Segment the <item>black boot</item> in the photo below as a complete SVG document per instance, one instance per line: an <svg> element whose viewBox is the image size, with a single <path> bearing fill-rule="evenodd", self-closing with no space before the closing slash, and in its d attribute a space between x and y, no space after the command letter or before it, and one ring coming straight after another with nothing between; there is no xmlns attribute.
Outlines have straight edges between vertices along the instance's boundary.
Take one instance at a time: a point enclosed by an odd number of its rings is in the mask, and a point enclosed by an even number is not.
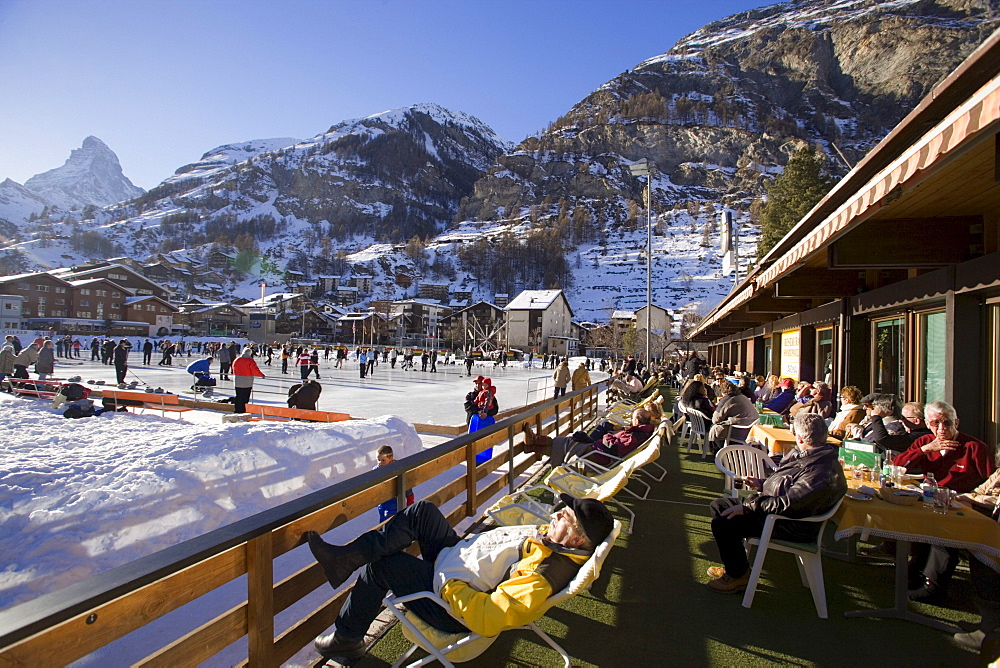
<svg viewBox="0 0 1000 668"><path fill-rule="evenodd" d="M370 562L371 558L361 550L357 540L345 546L337 546L324 542L319 534L310 530L306 535L310 549L317 562L322 566L325 576L334 589L339 588L355 570Z"/></svg>
<svg viewBox="0 0 1000 668"><path fill-rule="evenodd" d="M314 640L314 645L318 652L325 658L347 666L351 666L363 657L366 652L366 647L363 640L351 641L335 633L319 636Z"/></svg>

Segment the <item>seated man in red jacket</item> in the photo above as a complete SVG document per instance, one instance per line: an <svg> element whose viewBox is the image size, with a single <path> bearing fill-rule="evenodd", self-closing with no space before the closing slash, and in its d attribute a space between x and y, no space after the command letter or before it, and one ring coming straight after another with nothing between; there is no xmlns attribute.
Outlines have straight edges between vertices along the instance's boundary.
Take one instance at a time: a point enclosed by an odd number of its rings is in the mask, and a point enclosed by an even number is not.
<svg viewBox="0 0 1000 668"><path fill-rule="evenodd" d="M989 477L995 469L994 456L991 448L981 441L958 431L959 421L954 407L944 401L929 403L925 408L925 420L932 433L918 438L909 448L894 459L895 466L906 466L910 472L933 473L938 485L963 493L970 492ZM959 561L959 550L920 543L913 543L910 564L910 599L928 602L942 598L948 583Z"/></svg>
<svg viewBox="0 0 1000 668"><path fill-rule="evenodd" d="M535 435L527 422L523 424L524 441L527 448L532 451L550 454L550 463L553 467L563 464L569 456L581 456L590 451L609 454L618 457L625 457L649 439L655 429L652 423L652 415L647 409L641 408L633 412L630 426L621 430L604 434L600 441L580 440L586 435L579 432L575 436L553 438L542 435ZM598 455L589 459L602 466L609 466L614 463L610 459Z"/></svg>

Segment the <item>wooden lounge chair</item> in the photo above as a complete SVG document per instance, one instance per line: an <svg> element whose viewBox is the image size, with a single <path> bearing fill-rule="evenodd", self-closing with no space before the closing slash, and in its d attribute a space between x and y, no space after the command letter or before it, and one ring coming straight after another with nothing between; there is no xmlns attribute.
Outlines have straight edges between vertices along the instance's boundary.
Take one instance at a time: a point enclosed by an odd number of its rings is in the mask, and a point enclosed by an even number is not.
<svg viewBox="0 0 1000 668"><path fill-rule="evenodd" d="M413 644L392 667L399 668L419 646L430 655L407 665L412 668L436 661L447 667L474 659L484 652L498 636L486 637L471 632L452 634L436 629L402 607L408 602L420 598L432 599L450 613L449 605L433 592L419 592L402 597L388 596L383 600L390 612L399 620L403 634ZM547 611L578 594L589 589L599 576L603 565L621 530L621 523L615 519L612 530L587 561L580 568L573 580L564 588L547 599L544 606L530 623L515 628L531 630L562 656L564 668L570 668L570 657L563 648L536 625L535 621L543 616Z"/></svg>

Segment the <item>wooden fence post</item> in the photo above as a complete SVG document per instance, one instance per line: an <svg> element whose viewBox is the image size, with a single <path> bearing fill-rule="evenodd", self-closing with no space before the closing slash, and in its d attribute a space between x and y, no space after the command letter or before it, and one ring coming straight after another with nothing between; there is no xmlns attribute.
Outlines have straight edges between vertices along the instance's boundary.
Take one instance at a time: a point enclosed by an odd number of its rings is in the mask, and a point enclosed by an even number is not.
<svg viewBox="0 0 1000 668"><path fill-rule="evenodd" d="M270 668L277 665L274 659L274 621L272 533L268 532L247 542L247 575L248 597L247 613L248 635L248 664L254 668Z"/></svg>
<svg viewBox="0 0 1000 668"><path fill-rule="evenodd" d="M467 497L466 504L466 517L473 517L477 508L476 502L477 496L476 463L475 441L466 445L466 466L467 472L466 479L466 493Z"/></svg>
<svg viewBox="0 0 1000 668"><path fill-rule="evenodd" d="M514 459L514 439L515 433L513 425L508 427L508 485L509 493L513 494L515 490Z"/></svg>

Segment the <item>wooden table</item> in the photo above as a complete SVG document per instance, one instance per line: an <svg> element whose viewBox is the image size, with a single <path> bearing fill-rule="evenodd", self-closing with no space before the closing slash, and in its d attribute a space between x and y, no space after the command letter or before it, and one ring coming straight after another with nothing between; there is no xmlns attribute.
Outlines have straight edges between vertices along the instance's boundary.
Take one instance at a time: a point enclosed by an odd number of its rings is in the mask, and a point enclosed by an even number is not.
<svg viewBox="0 0 1000 668"><path fill-rule="evenodd" d="M787 453L794 449L796 444L795 438L789 429L767 425L757 424L751 428L748 438L757 440L765 445L770 455L778 455ZM828 437L827 442L839 446L840 442L839 440Z"/></svg>
<svg viewBox="0 0 1000 668"><path fill-rule="evenodd" d="M911 542L922 542L945 547L967 549L979 556L1000 560L1000 524L964 505L961 509L951 510L946 514L938 514L920 504L905 506L890 503L876 497L869 501L858 501L847 497L833 520L839 525L834 537L839 540L854 535L870 535L896 541L894 606L887 608L844 612L846 617L866 617L902 619L919 623L950 633L960 633L960 629L933 618L909 611L908 582L908 561ZM855 489L866 483L848 478L849 487Z"/></svg>

